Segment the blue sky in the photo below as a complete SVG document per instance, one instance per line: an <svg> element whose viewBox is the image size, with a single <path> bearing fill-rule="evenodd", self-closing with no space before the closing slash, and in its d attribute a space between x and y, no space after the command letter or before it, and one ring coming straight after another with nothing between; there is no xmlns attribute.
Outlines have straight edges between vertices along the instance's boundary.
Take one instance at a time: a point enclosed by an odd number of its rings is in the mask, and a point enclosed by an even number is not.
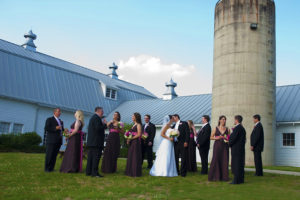
<svg viewBox="0 0 300 200"><path fill-rule="evenodd" d="M108 74L108 67L113 61L120 65L119 76L123 79L143 86L159 96L165 91L164 84L172 76L178 84L176 90L179 95L199 94L211 92L212 87L214 7L217 0L139 0L100 0L96 1L56 0L0 0L0 38L21 45L24 41L23 34L32 28L33 32L37 34L38 38L35 42L38 51ZM296 0L282 1L284 0L276 0L277 58L277 85L295 84L300 82L300 52L299 47L300 41L299 37L300 33L300 2ZM125 67L132 64L138 66L154 66L149 70L141 70ZM161 69L159 75L154 74Z"/></svg>

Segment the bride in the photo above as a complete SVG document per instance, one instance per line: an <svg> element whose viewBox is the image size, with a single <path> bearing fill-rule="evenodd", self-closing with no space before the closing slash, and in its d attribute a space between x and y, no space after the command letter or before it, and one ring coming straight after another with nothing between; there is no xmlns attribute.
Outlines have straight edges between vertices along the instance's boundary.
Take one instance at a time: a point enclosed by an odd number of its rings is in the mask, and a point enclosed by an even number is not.
<svg viewBox="0 0 300 200"><path fill-rule="evenodd" d="M171 177L178 176L175 159L174 146L173 142L174 138L170 137L170 133L175 130L170 128L173 121L171 117L169 116L165 116L164 119L163 128L161 132L161 136L163 137L162 141L156 153L156 158L153 166L150 171L150 175L153 176L162 176Z"/></svg>

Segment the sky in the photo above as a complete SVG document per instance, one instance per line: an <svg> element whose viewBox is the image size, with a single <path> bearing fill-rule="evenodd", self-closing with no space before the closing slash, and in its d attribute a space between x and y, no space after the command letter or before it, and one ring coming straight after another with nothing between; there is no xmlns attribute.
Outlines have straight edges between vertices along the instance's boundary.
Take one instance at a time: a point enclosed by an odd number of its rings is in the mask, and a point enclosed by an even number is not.
<svg viewBox="0 0 300 200"><path fill-rule="evenodd" d="M217 0L99 0L0 0L0 38L19 45L23 44L25 40L23 35L31 29L37 36L35 43L38 51L106 74L110 73L108 68L114 61L119 67L118 72L119 78L142 86L161 98L165 90L165 83L172 78L177 84L176 92L180 96L208 93L212 90L214 21L214 8ZM300 84L300 52L299 48L300 40L300 0L275 0L276 6L276 49L277 85Z"/></svg>

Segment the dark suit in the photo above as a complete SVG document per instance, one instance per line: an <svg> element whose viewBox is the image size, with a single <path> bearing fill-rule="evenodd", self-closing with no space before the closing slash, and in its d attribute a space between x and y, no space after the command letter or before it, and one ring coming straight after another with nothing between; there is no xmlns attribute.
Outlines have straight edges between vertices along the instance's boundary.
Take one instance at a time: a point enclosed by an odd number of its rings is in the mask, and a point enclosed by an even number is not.
<svg viewBox="0 0 300 200"><path fill-rule="evenodd" d="M57 125L58 127L59 125L57 121L54 116L47 119L44 127L46 139L46 150L45 167L45 171L49 172L53 171L55 166L56 160L57 155L62 144L62 131L63 129L64 131L63 125L63 121L60 120L60 123L62 127L62 130L57 130L56 129Z"/></svg>
<svg viewBox="0 0 300 200"><path fill-rule="evenodd" d="M96 114L94 114L91 118L89 122L88 131L87 147L89 151L88 153L87 166L86 171L86 175L96 176L99 175L98 170L99 163L102 153L104 146L105 133L105 129L107 128L106 124L102 124L102 119Z"/></svg>
<svg viewBox="0 0 300 200"><path fill-rule="evenodd" d="M229 145L231 148L231 153L232 161L231 166L232 168L232 172L234 176L233 184L239 184L244 183L244 176L245 156L245 150L246 136L246 132L244 128L240 123L239 125L238 125L234 128L229 140Z"/></svg>
<svg viewBox="0 0 300 200"><path fill-rule="evenodd" d="M147 154L148 166L148 168L151 168L153 164L153 143L156 132L156 128L155 125L150 122L149 123L145 130L145 123L142 127L143 131L146 131L144 132L148 133L148 137L143 141L141 142L142 148L142 165L143 163L145 153ZM150 141L152 144L150 147L148 144Z"/></svg>
<svg viewBox="0 0 300 200"><path fill-rule="evenodd" d="M254 158L256 170L256 175L259 176L263 176L263 170L261 152L263 151L264 145L264 132L262 124L259 121L256 126L254 128L251 135L251 146L255 147L254 148L253 150L254 154Z"/></svg>
<svg viewBox="0 0 300 200"><path fill-rule="evenodd" d="M178 127L178 130L180 134L176 142L175 140L174 145L176 164L178 174L181 174L181 176L186 176L187 170L187 160L188 148L186 147L184 147L184 143L189 143L190 135L188 123L183 121L180 121L180 123ZM181 157L181 167L179 172L179 170L179 157ZM176 124L172 127L175 128Z"/></svg>
<svg viewBox="0 0 300 200"><path fill-rule="evenodd" d="M208 157L210 146L211 127L209 123L208 123L198 132L196 142L198 146L198 143L200 147L198 147L201 159L201 164L202 168L201 170L201 174L208 174Z"/></svg>

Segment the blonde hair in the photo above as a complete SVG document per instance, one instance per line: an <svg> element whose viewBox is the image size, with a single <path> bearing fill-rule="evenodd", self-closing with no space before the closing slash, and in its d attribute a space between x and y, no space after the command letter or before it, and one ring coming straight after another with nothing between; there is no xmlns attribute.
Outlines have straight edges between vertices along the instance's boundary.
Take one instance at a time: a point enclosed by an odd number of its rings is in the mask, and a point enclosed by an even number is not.
<svg viewBox="0 0 300 200"><path fill-rule="evenodd" d="M84 115L82 111L81 110L77 110L75 113L75 115L76 119L81 121L83 127L84 125Z"/></svg>

